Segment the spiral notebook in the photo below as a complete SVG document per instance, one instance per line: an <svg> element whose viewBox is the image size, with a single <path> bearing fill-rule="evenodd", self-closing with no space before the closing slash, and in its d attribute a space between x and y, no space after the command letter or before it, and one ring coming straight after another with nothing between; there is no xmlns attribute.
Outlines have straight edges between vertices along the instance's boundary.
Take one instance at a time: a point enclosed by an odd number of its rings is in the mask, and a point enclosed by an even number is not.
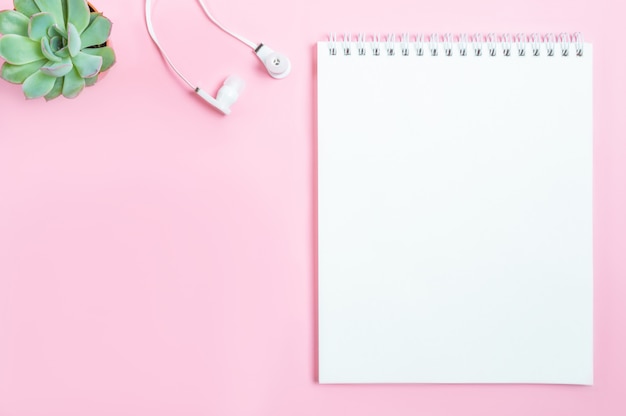
<svg viewBox="0 0 626 416"><path fill-rule="evenodd" d="M317 43L319 379L320 383L515 383L592 384L592 45L576 34L549 35L343 36Z"/></svg>

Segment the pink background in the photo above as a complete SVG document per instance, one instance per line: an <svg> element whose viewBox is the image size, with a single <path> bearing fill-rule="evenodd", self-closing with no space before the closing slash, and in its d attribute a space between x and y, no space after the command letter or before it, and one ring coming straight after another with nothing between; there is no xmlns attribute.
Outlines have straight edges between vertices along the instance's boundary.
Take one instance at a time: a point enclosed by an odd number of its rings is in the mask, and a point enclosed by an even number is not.
<svg viewBox="0 0 626 416"><path fill-rule="evenodd" d="M380 3L346 0L289 1L209 0L213 11L228 26L291 56L294 72L283 82L270 79L247 49L208 23L194 0L157 0L155 24L163 44L188 76L213 93L228 74L237 72L249 85L229 117L220 116L197 99L168 70L147 37L141 0L103 0L93 3L114 21L113 38L119 61L105 79L75 100L25 101L18 86L0 82L0 416L209 415L538 415L626 415L626 95L625 4L616 0L446 0L440 1L390 0ZM581 32L594 44L595 150L595 385L591 387L526 385L409 385L321 386L316 383L315 164L315 43L331 31L400 32ZM0 9L12 8L11 0L0 0Z"/></svg>

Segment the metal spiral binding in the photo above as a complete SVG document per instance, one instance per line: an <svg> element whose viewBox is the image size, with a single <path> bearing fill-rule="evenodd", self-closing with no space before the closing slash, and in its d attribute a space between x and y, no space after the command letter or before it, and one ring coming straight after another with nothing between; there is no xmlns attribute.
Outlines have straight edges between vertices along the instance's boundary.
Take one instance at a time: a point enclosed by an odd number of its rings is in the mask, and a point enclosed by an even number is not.
<svg viewBox="0 0 626 416"><path fill-rule="evenodd" d="M372 53L375 56L379 56L380 54L380 47L379 45L380 41L380 37L377 33L377 35L375 35L373 40L371 41Z"/></svg>
<svg viewBox="0 0 626 416"><path fill-rule="evenodd" d="M382 38L378 33L368 37L363 33L358 34L355 42L352 34L346 33L339 39L334 33L330 34L327 44L330 55L337 55L339 49L344 56L355 55L364 56L370 53L375 56L380 56L382 47L387 56L424 56L427 52L432 56L470 56L468 55L494 57L500 55L506 57L515 56L540 56L544 54L549 57L557 56L557 50L564 57L570 56L570 49L577 56L583 56L584 50L584 42L580 32L572 34L564 33L557 34L551 33L545 34L533 33L529 35L521 33L515 35L490 33L486 35L479 33L473 35L463 34L455 35L449 32L442 36L436 33L426 36L422 34L413 35L404 32L399 38L393 32Z"/></svg>
<svg viewBox="0 0 626 416"><path fill-rule="evenodd" d="M404 33L402 36L401 47L401 52L403 56L408 56L409 54L410 35L408 33Z"/></svg>
<svg viewBox="0 0 626 416"><path fill-rule="evenodd" d="M562 56L569 56L569 51L571 39L570 40L569 34L565 33L561 33L559 37L560 38L560 42L561 52Z"/></svg>
<svg viewBox="0 0 626 416"><path fill-rule="evenodd" d="M462 57L467 55L467 48L468 38L467 34L461 34L459 37L458 42L459 53Z"/></svg>
<svg viewBox="0 0 626 416"><path fill-rule="evenodd" d="M582 33L578 32L574 34L574 42L577 56L582 56L583 54L583 49L584 45L582 37Z"/></svg>
<svg viewBox="0 0 626 416"><path fill-rule="evenodd" d="M331 33L329 38L328 45L330 55L336 55L336 37L334 33Z"/></svg>
<svg viewBox="0 0 626 416"><path fill-rule="evenodd" d="M386 47L387 55L392 56L395 54L395 45L396 39L395 34L391 33L387 36Z"/></svg>
<svg viewBox="0 0 626 416"><path fill-rule="evenodd" d="M418 34L416 38L415 44L416 54L418 56L423 56L423 35L419 34Z"/></svg>
<svg viewBox="0 0 626 416"><path fill-rule="evenodd" d="M452 46L454 39L452 34L451 33L447 33L444 37L442 45L444 52L445 56L452 56Z"/></svg>
<svg viewBox="0 0 626 416"><path fill-rule="evenodd" d="M539 34L535 33L531 35L532 55L535 56L539 56L540 52L540 48L541 38Z"/></svg>
<svg viewBox="0 0 626 416"><path fill-rule="evenodd" d="M554 51L555 47L556 37L554 34L548 34L545 39L546 48L547 50L548 56L554 56Z"/></svg>
<svg viewBox="0 0 626 416"><path fill-rule="evenodd" d="M360 33L358 37L357 44L358 55L362 56L366 54L365 43L365 35L362 33Z"/></svg>
<svg viewBox="0 0 626 416"><path fill-rule="evenodd" d="M516 35L515 39L517 47L518 55L519 56L525 56L526 54L526 46L528 42L528 38L526 34L522 33L521 33L517 35Z"/></svg>
<svg viewBox="0 0 626 416"><path fill-rule="evenodd" d="M351 34L347 33L344 36L342 44L343 52L344 50L344 55L351 55L351 49L350 47L352 43Z"/></svg>
<svg viewBox="0 0 626 416"><path fill-rule="evenodd" d="M432 56L438 56L439 38L438 34L435 33L430 36L429 47Z"/></svg>
<svg viewBox="0 0 626 416"><path fill-rule="evenodd" d="M481 56L482 54L483 35L479 33L478 33L474 35L473 42L474 48L474 52L476 56Z"/></svg>

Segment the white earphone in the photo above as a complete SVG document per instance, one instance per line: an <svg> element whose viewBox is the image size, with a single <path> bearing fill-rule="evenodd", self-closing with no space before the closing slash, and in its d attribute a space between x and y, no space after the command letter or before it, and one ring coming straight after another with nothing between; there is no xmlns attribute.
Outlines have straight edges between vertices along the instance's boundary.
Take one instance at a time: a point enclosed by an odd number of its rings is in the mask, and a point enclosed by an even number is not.
<svg viewBox="0 0 626 416"><path fill-rule="evenodd" d="M219 90L216 97L214 98L199 87L196 87L195 92L202 98L225 115L230 114L230 106L235 103L245 86L245 82L237 76L231 75L225 80L223 85Z"/></svg>
<svg viewBox="0 0 626 416"><path fill-rule="evenodd" d="M240 78L235 75L231 75L225 80L223 85L218 92L215 98L206 92L200 87L193 84L178 70L160 44L155 33L151 18L152 14L152 0L145 0L145 13L146 23L149 34L162 56L172 69L196 94L224 115L230 114L230 107L235 103L245 86L245 82ZM291 67L290 60L283 54L276 52L269 47L261 43L256 44L241 36L227 29L218 22L212 15L202 0L198 0L206 16L218 27L223 31L251 48L267 70L268 74L275 79L283 79L290 73Z"/></svg>

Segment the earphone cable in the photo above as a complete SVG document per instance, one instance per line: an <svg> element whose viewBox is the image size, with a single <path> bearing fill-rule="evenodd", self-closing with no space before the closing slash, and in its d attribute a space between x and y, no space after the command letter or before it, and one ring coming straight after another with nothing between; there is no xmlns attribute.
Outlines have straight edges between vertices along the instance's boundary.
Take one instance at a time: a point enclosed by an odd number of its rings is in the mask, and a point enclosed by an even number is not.
<svg viewBox="0 0 626 416"><path fill-rule="evenodd" d="M243 43L254 50L257 50L258 45L242 36L236 33L229 30L222 25L217 20L211 13L206 5L203 0L198 0L198 2L202 8L207 17L219 28L226 33L231 36Z"/></svg>
<svg viewBox="0 0 626 416"><path fill-rule="evenodd" d="M145 13L146 25L150 36L153 41L159 50L162 56L172 69L191 89L196 90L196 87L178 70L169 57L163 48L160 44L155 33L152 21L152 0L146 0L145 5Z"/></svg>

